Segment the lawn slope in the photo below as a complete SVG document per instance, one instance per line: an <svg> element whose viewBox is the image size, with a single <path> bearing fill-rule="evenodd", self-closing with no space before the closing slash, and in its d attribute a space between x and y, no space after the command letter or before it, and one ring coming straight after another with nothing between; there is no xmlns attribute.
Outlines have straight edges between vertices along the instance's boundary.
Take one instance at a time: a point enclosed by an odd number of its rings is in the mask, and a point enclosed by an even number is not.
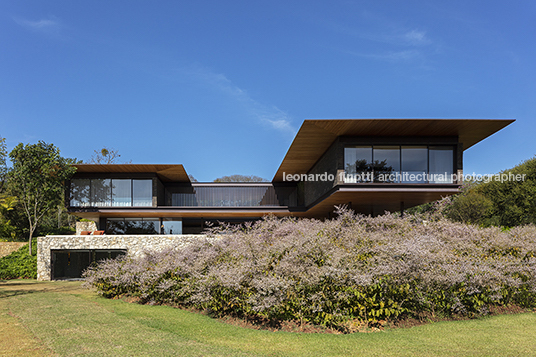
<svg viewBox="0 0 536 357"><path fill-rule="evenodd" d="M25 337L21 341L30 341L30 346L19 355L47 356L54 352L60 356L112 355L117 356L300 356L481 356L504 356L531 355L536 349L536 313L497 316L474 320L435 323L406 329L397 329L376 333L340 335L322 334L307 334L251 330L225 324L205 316L169 307L129 304L119 300L111 300L98 297L94 292L81 289L78 282L53 282L39 283L29 280L0 281L1 334L4 346L8 336L13 336L10 329L21 332ZM19 341L10 337L12 350ZM5 348L1 353L7 355Z"/></svg>

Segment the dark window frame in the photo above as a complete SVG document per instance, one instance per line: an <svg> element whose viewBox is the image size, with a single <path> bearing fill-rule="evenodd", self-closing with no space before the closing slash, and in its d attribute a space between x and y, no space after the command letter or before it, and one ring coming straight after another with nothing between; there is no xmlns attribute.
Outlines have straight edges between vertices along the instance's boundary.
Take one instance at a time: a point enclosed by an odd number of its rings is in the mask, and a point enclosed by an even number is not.
<svg viewBox="0 0 536 357"><path fill-rule="evenodd" d="M418 143L396 144L388 144L384 143L380 144L345 144L343 147L343 158L345 175L349 175L346 166L346 149L357 148L371 148L372 155L370 163L371 167L370 171L373 179L372 181L348 182L345 179L344 183L357 183L362 184L383 183L387 183L391 184L396 183L406 183L404 182L377 182L374 167L375 158L374 157L374 147L389 147L398 148L399 156L399 168L398 173L400 178L402 178L405 171L403 171L402 149L405 147L426 147L427 155L426 163L427 167L426 172L426 180L422 182L417 182L413 184L428 184L432 185L441 184L454 184L454 180L450 180L450 182L429 182L430 174L430 148L442 147L451 149L452 157L451 175L456 174L456 161L457 149L455 145L451 144L422 144Z"/></svg>
<svg viewBox="0 0 536 357"><path fill-rule="evenodd" d="M153 203L153 186L154 184L152 178L129 178L113 177L99 178L95 177L91 178L82 177L71 179L69 189L69 207L113 207L117 208L122 207L152 207ZM114 180L130 180L130 204L124 206L114 205ZM146 181L150 182L151 191L150 196L146 197L148 205L134 205L134 181ZM108 204L96 204L93 188L93 182L97 180L110 180L109 193L105 193L110 197L105 201ZM83 180L88 180L89 182L87 204L77 205L73 205L75 200L79 202L82 201L78 197L74 198L72 194L73 190L73 186L76 181L81 181Z"/></svg>

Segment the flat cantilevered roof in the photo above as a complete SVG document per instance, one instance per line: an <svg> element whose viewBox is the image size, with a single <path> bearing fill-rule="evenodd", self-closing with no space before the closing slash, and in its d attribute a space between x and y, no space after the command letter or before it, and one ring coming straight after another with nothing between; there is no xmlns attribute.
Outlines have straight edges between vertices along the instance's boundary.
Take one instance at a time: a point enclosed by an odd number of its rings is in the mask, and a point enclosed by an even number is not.
<svg viewBox="0 0 536 357"><path fill-rule="evenodd" d="M179 164L77 164L73 166L77 167L77 173L156 173L161 180L165 182L191 182L183 166Z"/></svg>
<svg viewBox="0 0 536 357"><path fill-rule="evenodd" d="M274 182L283 181L283 172L290 174L298 174L307 173L338 136L394 137L457 137L465 150L515 121L511 119L321 119L319 120L305 120L297 134L280 166L273 179Z"/></svg>

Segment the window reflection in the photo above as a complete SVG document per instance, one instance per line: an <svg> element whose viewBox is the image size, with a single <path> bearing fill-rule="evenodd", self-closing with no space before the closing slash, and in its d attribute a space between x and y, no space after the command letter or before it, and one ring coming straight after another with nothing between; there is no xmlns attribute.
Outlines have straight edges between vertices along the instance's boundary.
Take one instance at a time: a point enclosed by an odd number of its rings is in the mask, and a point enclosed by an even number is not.
<svg viewBox="0 0 536 357"><path fill-rule="evenodd" d="M106 222L106 230L107 234L114 234L118 235L129 234L158 234L159 230L159 226L160 220L157 218L138 218L134 219L114 218L108 218Z"/></svg>
<svg viewBox="0 0 536 357"><path fill-rule="evenodd" d="M428 162L428 151L426 146L402 146L401 151L401 182L406 183L423 183L427 182Z"/></svg>
<svg viewBox="0 0 536 357"><path fill-rule="evenodd" d="M113 206L131 206L131 179L112 179L112 200Z"/></svg>
<svg viewBox="0 0 536 357"><path fill-rule="evenodd" d="M430 183L453 183L454 160L453 149L448 147L434 146L429 147L429 171L430 175L429 177Z"/></svg>
<svg viewBox="0 0 536 357"><path fill-rule="evenodd" d="M182 221L177 219L168 218L164 218L162 225L163 233L162 231L159 233L164 234L182 234Z"/></svg>
<svg viewBox="0 0 536 357"><path fill-rule="evenodd" d="M107 206L111 206L111 179L91 179L91 205L100 207Z"/></svg>
<svg viewBox="0 0 536 357"><path fill-rule="evenodd" d="M372 178L373 167L372 162L372 146L361 146L357 147L345 148L345 160L346 182L356 183L363 182L370 182Z"/></svg>
<svg viewBox="0 0 536 357"><path fill-rule="evenodd" d="M152 179L74 179L71 180L70 195L70 205L73 207L105 207L112 206L116 207L139 206L152 206Z"/></svg>
<svg viewBox="0 0 536 357"><path fill-rule="evenodd" d="M373 156L374 158L373 164L374 172L374 182L388 183L399 182L400 160L400 149L396 146L374 146Z"/></svg>
<svg viewBox="0 0 536 357"><path fill-rule="evenodd" d="M133 206L152 206L152 180L146 180L136 179L132 181L133 187Z"/></svg>
<svg viewBox="0 0 536 357"><path fill-rule="evenodd" d="M71 182L71 192L70 190L71 195L70 206L86 207L90 205L90 179L73 179Z"/></svg>
<svg viewBox="0 0 536 357"><path fill-rule="evenodd" d="M454 161L454 148L450 146L414 146L375 145L367 146L346 147L344 151L345 169L345 183L352 183L370 182L372 176L375 183L453 183Z"/></svg>

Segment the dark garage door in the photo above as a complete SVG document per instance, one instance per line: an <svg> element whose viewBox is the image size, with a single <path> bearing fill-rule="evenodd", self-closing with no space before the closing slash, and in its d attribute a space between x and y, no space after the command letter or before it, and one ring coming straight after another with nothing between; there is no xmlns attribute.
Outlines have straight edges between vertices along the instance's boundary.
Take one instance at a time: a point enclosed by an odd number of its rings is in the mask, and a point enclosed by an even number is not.
<svg viewBox="0 0 536 357"><path fill-rule="evenodd" d="M116 258L117 256L126 254L126 250L117 249L115 250L109 250L94 249L90 250L51 250L51 264L52 270L51 275L52 279L68 279L81 278L84 270L92 263L105 259Z"/></svg>

